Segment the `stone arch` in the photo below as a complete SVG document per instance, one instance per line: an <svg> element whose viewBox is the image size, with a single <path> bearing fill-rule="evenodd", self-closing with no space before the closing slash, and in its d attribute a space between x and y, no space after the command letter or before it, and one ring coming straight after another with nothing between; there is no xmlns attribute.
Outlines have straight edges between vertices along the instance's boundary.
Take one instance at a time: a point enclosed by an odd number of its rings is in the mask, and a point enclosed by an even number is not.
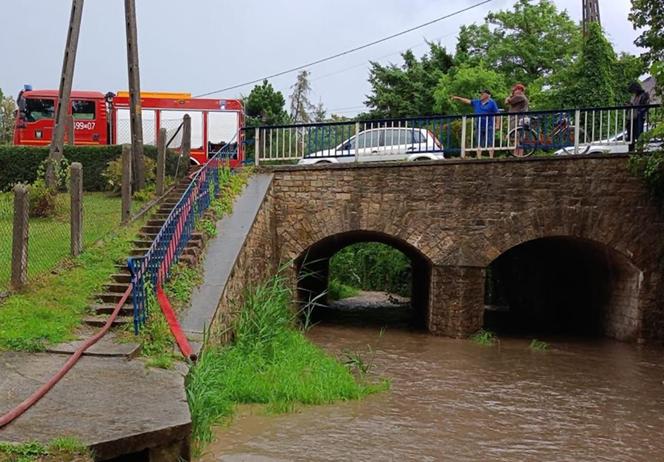
<svg viewBox="0 0 664 462"><path fill-rule="evenodd" d="M576 236L550 235L521 242L503 252L487 265L486 303L493 305L496 300L507 310L501 311L486 310L485 315L485 324L501 320L508 325L502 328L513 329L528 321L530 331L544 329L549 332L561 330L565 333L580 333L602 335L621 340L634 340L640 337L642 322L642 293L643 272L624 252L604 243Z"/></svg>
<svg viewBox="0 0 664 462"><path fill-rule="evenodd" d="M554 207L534 207L526 211L510 213L486 226L482 232L469 235L441 236L441 243L431 257L435 264L446 266L453 265L475 267L485 267L496 258L510 249L526 242L549 237L565 236L593 241L607 246L623 254L636 262L649 259L642 251L644 245L634 246L634 242L644 243L650 250L663 248L662 243L657 243L656 236L642 234L644 230L628 220L617 222L595 206L556 206ZM647 262L643 262L640 266L647 266Z"/></svg>
<svg viewBox="0 0 664 462"><path fill-rule="evenodd" d="M430 286L431 282L431 260L419 249L403 239L378 231L356 230L333 234L323 238L303 249L294 261L295 271L297 278L297 285L298 303L303 304L310 303L313 299L317 302L321 300L321 296L327 289L330 258L347 246L362 242L379 242L395 248L403 253L411 261L412 277L411 303L421 324L425 323L428 315Z"/></svg>

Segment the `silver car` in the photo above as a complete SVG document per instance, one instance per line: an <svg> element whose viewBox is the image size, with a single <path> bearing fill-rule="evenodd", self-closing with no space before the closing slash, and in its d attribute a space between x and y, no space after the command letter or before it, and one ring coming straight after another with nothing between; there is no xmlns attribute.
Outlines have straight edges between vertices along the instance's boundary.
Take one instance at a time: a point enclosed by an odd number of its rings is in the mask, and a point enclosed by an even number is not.
<svg viewBox="0 0 664 462"><path fill-rule="evenodd" d="M444 160L443 147L436 137L429 130L421 128L394 128L386 127L366 130L346 140L335 148L322 150L308 154L298 161L298 164L305 165L331 163L382 161L405 160L409 161L428 160Z"/></svg>

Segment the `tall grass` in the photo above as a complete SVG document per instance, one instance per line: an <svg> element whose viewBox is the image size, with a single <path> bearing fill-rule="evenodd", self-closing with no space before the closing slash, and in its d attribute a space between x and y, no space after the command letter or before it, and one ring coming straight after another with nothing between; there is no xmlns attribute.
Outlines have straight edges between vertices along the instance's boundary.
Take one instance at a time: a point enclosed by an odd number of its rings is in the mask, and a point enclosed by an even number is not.
<svg viewBox="0 0 664 462"><path fill-rule="evenodd" d="M266 404L268 411L281 412L291 410L298 404L310 405L331 403L340 400L353 400L385 388L386 384L374 384L357 380L347 367L308 341L296 324L291 308L292 295L281 277L277 276L262 284L249 294L243 307L234 324L235 343L227 347L208 347L190 373L187 380L187 393L193 421L193 436L199 445L211 441L213 425L230 421L236 404L253 403Z"/></svg>

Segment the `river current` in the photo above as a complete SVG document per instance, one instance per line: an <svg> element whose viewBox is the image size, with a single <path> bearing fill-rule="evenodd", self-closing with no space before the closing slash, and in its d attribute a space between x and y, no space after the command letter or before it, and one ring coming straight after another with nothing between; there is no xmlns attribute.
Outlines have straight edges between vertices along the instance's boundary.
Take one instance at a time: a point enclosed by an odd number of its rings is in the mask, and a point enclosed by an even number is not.
<svg viewBox="0 0 664 462"><path fill-rule="evenodd" d="M501 338L495 346L486 347L470 341L436 337L400 325L389 327L380 336L380 326L370 325L321 323L310 330L309 339L335 355L344 351L361 352L366 359L374 357L373 376L389 378L391 390L359 400L326 406L303 407L291 414L268 416L260 408L244 407L230 427L217 429L216 442L208 447L201 461L246 462L290 461L664 461L664 348L621 343L604 339L543 338L550 344L548 351L539 352L529 349L530 338Z"/></svg>

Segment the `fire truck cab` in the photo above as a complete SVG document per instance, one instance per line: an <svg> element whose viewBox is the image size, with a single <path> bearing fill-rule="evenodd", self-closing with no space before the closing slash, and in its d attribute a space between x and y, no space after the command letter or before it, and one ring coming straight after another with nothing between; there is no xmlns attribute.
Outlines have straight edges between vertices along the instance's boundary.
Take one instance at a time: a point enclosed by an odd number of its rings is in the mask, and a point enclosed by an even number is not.
<svg viewBox="0 0 664 462"><path fill-rule="evenodd" d="M181 149L183 116L187 114L191 117L191 163L204 164L210 155L225 147L224 156L230 159L232 167L241 164L244 159L244 135L241 129L245 123L242 102L236 99L210 99L192 98L189 93L141 92L141 113L143 129L143 142L147 145L156 145L157 135L162 127L166 129L169 148L177 150ZM129 93L121 91L116 94L90 91L72 91L69 112L73 116L74 145L131 144ZM33 90L28 85L17 97L18 110L14 135L14 145L49 145L52 139L55 113L58 103L58 90Z"/></svg>
<svg viewBox="0 0 664 462"><path fill-rule="evenodd" d="M58 90L32 90L26 85L26 89L20 92L17 99L18 109L14 134L14 145L33 145L37 146L50 144L53 133L55 115L58 104ZM108 127L107 108L104 96L101 92L87 91L72 91L70 108L67 113L73 116L74 142L78 145L89 145L108 144ZM66 139L67 134L65 132L65 141L70 142Z"/></svg>

